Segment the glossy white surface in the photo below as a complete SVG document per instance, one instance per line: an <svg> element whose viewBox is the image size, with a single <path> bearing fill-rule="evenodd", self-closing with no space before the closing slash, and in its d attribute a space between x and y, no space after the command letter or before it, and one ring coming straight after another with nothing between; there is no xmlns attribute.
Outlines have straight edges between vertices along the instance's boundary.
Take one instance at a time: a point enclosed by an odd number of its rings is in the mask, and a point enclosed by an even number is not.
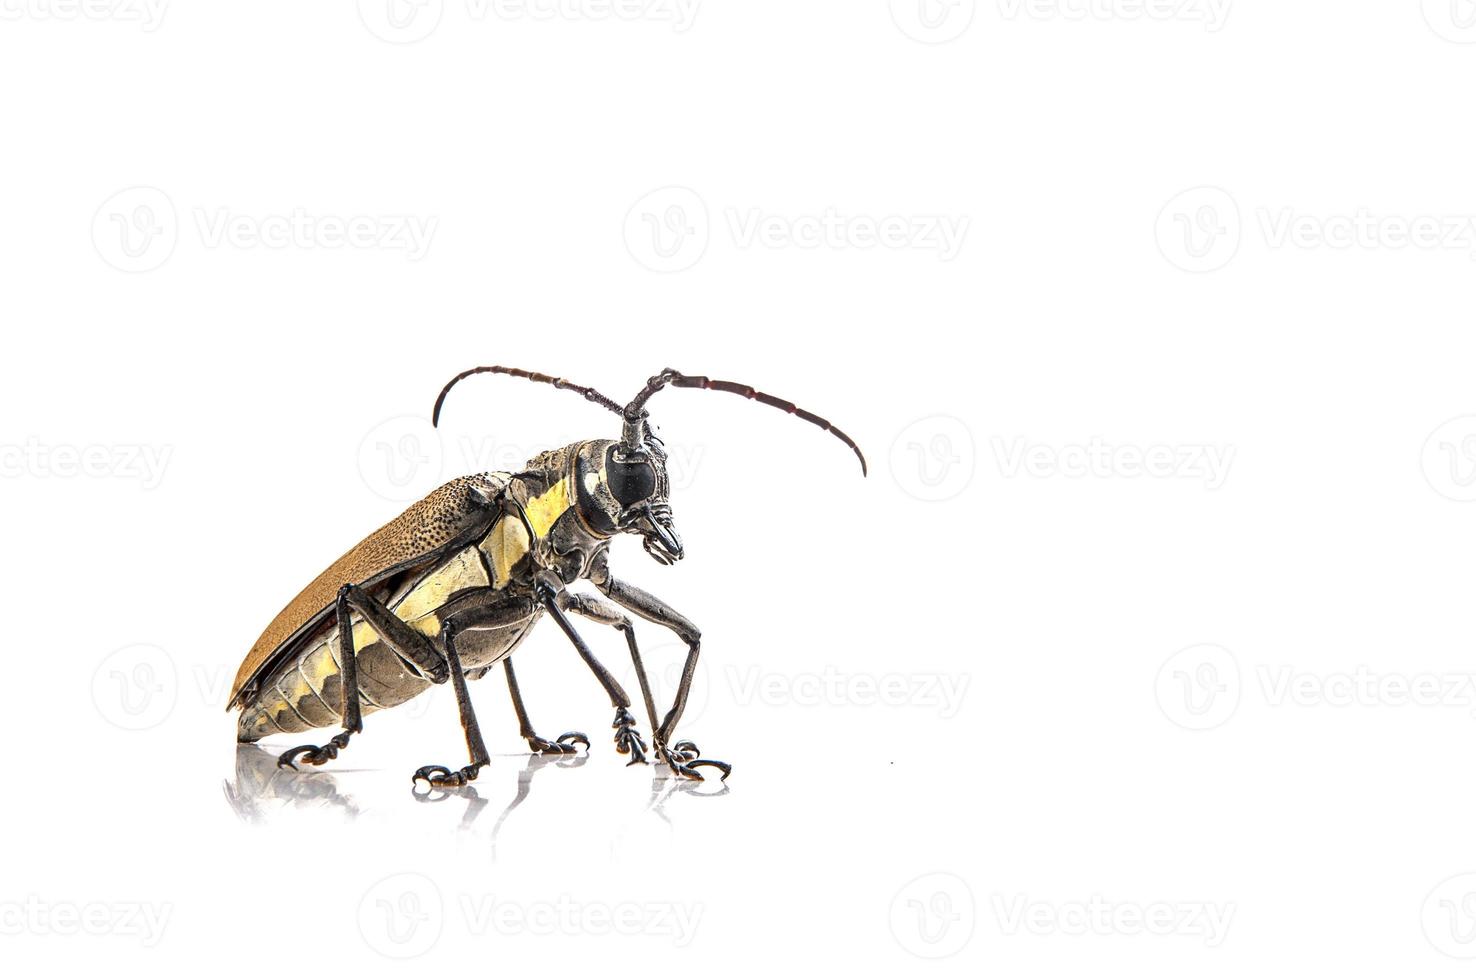
<svg viewBox="0 0 1476 980"><path fill-rule="evenodd" d="M7 976L374 977L396 970L524 977L791 975L999 977L1467 976L1476 930L1471 838L1476 574L1476 332L1472 332L1472 28L1463 3L1065 2L594 3L50 3L0 2L0 288L1 740L0 961ZM755 384L835 421L867 450L870 480L843 446L800 422L721 394L665 391L650 406L674 456L674 511L689 557L661 569L630 540L616 545L615 571L663 597L704 629L702 672L681 734L735 767L729 786L674 787L614 755L608 702L553 625L545 622L517 660L530 714L544 736L582 728L595 742L587 762L529 770L498 675L471 688L495 759L469 792L416 797L411 771L465 760L450 692L377 716L327 770L293 776L238 756L223 702L238 661L279 607L348 546L452 474L516 465L544 446L619 432L614 418L573 397L512 380L476 378L454 393L438 434L425 419L450 375L482 362L554 372L626 397L664 365ZM665 702L682 647L640 625ZM589 643L634 692L618 636L583 625Z"/></svg>

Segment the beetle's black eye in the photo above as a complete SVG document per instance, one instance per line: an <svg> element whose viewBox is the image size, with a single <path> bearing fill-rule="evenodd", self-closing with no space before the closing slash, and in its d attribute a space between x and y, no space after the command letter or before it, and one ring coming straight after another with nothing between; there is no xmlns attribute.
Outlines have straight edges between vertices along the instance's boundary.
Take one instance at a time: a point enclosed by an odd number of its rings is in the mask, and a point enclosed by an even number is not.
<svg viewBox="0 0 1476 980"><path fill-rule="evenodd" d="M607 459L606 472L608 485L613 496L623 507L629 507L648 498L655 492L657 485L655 472L649 462L620 462L613 458Z"/></svg>

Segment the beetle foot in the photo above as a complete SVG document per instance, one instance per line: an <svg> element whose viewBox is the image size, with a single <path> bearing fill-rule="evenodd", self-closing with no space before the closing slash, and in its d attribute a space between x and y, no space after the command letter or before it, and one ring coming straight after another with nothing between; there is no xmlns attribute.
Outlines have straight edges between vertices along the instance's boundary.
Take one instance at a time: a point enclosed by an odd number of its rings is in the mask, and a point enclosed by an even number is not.
<svg viewBox="0 0 1476 980"><path fill-rule="evenodd" d="M690 763L700 758L701 754L700 750L694 742L688 740L684 740L676 743L670 747L670 754L685 763Z"/></svg>
<svg viewBox="0 0 1476 980"><path fill-rule="evenodd" d="M471 764L454 771L442 765L426 765L417 770L412 778L412 784L424 779L431 787L445 788L462 786L477 778L481 764Z"/></svg>
<svg viewBox="0 0 1476 980"><path fill-rule="evenodd" d="M277 767L297 770L296 762L301 761L316 766L320 766L337 757L339 751L348 744L350 733L344 730L321 746L309 744L297 746L281 754L277 761Z"/></svg>
<svg viewBox="0 0 1476 980"><path fill-rule="evenodd" d="M553 741L549 741L535 735L527 739L528 744L534 752L544 755L558 755L577 754L578 750L576 745L582 743L587 751L591 745L585 733L579 732L566 732Z"/></svg>
<svg viewBox="0 0 1476 980"><path fill-rule="evenodd" d="M660 758L676 776L697 781L704 781L704 776L696 770L701 767L711 767L721 771L721 779L725 781L731 773L733 766L721 761L698 758L696 745L689 741L682 741L675 744L669 748L663 745L658 747Z"/></svg>
<svg viewBox="0 0 1476 980"><path fill-rule="evenodd" d="M614 737L617 753L630 755L631 759L626 766L646 763L646 744L635 727L635 719L626 708L618 708L612 726L617 730Z"/></svg>

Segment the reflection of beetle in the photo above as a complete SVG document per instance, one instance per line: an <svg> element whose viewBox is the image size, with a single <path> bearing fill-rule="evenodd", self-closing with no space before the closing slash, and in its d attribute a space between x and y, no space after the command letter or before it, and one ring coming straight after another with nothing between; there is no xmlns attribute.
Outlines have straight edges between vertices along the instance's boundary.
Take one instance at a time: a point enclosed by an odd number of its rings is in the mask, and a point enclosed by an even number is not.
<svg viewBox="0 0 1476 980"><path fill-rule="evenodd" d="M664 386L703 388L739 394L798 416L838 436L867 465L854 441L818 416L745 385L663 370L624 407L592 389L521 369L492 366L464 371L447 385L436 402L433 423L451 386L474 373L502 373L571 390L623 417L621 440L589 440L537 455L518 473L487 473L451 480L355 546L301 592L267 628L238 669L229 708L240 708L238 741L341 724L344 729L323 745L303 745L282 754L279 765L322 764L335 756L362 727L362 714L407 702L434 683L453 682L471 760L466 767L424 766L414 775L436 785L464 785L489 761L467 691L466 678L479 679L501 660L523 737L539 753L573 753L588 737L573 731L552 742L538 737L527 719L510 656L545 610L556 621L602 684L615 707L616 750L644 763L645 744L635 729L628 696L574 630L565 613L574 612L624 633L653 730L653 747L660 760L681 776L700 780L699 766L712 766L728 776L728 764L700 758L695 744L671 741L688 696L699 653L700 632L692 623L654 596L609 575L607 542L618 533L639 533L646 551L664 565L680 560L684 550L672 522L664 448L650 429L644 404ZM673 704L660 723L630 621L617 606L670 629L687 644L688 653ZM585 577L613 603L565 589Z"/></svg>

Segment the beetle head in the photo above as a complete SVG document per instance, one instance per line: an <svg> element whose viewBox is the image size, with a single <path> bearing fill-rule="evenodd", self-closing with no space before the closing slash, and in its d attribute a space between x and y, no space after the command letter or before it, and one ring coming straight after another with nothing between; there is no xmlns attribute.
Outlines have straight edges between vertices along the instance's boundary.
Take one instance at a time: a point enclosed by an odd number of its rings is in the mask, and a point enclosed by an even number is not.
<svg viewBox="0 0 1476 980"><path fill-rule="evenodd" d="M624 442L596 441L583 444L579 453L576 476L578 487L576 503L581 520L599 534L632 533L641 535L646 551L663 564L671 564L683 558L683 545L674 525L668 496L670 487L666 466L667 457L661 442L642 420L643 432L635 449Z"/></svg>

